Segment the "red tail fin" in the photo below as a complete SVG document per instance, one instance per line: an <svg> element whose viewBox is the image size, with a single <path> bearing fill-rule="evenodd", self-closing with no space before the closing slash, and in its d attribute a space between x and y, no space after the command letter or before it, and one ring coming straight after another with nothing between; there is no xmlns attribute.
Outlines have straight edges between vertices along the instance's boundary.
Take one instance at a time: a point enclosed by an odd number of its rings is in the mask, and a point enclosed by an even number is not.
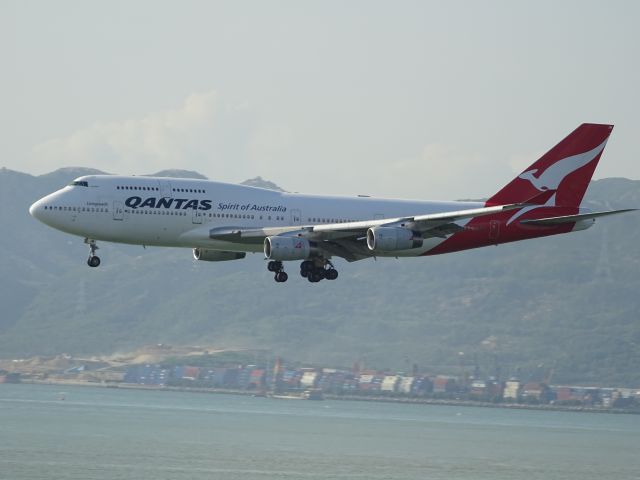
<svg viewBox="0 0 640 480"><path fill-rule="evenodd" d="M541 192L549 190L556 190L554 202L555 206L579 206L609 137L614 125L594 124L582 124L575 130L487 201L487 205L507 204L521 202L536 196Z"/></svg>

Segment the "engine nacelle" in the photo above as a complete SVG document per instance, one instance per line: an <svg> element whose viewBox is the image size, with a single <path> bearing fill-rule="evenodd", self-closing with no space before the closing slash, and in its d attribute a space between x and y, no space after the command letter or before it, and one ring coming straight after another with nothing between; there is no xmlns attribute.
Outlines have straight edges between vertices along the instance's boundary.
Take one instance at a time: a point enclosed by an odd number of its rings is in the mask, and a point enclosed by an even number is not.
<svg viewBox="0 0 640 480"><path fill-rule="evenodd" d="M240 252L224 251L207 249L197 248L193 248L193 255L194 259L201 261L224 261L242 259L246 257L246 252Z"/></svg>
<svg viewBox="0 0 640 480"><path fill-rule="evenodd" d="M308 258L311 253L311 246L309 241L303 238L282 236L265 237L264 246L264 254L267 259L280 261L285 260L303 260Z"/></svg>
<svg viewBox="0 0 640 480"><path fill-rule="evenodd" d="M407 250L422 247L423 240L419 233L414 232L410 229L398 227L374 227L367 230L367 245L370 250L376 252L390 252L402 250Z"/></svg>

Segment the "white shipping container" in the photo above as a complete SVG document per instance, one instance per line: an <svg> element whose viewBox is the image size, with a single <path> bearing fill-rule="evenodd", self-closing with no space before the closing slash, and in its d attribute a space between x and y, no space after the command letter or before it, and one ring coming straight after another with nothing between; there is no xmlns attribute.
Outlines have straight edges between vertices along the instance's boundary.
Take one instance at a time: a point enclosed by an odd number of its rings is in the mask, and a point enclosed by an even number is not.
<svg viewBox="0 0 640 480"><path fill-rule="evenodd" d="M359 383L362 384L364 384L371 383L373 379L373 375L363 374L361 375L360 376Z"/></svg>
<svg viewBox="0 0 640 480"><path fill-rule="evenodd" d="M400 377L395 375L391 376L390 377L389 375L384 377L383 381L380 388L381 391L395 392L399 381Z"/></svg>
<svg viewBox="0 0 640 480"><path fill-rule="evenodd" d="M402 377L399 385L398 390L401 393L411 393L411 389L414 381L414 377Z"/></svg>
<svg viewBox="0 0 640 480"><path fill-rule="evenodd" d="M310 387L314 386L316 377L317 377L317 373L315 372L304 372L304 373L300 381L300 384L304 387Z"/></svg>

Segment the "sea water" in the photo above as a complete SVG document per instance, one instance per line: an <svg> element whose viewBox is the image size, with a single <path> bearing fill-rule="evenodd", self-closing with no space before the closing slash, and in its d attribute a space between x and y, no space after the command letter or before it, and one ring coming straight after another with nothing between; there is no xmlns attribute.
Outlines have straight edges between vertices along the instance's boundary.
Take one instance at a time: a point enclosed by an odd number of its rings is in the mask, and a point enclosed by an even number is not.
<svg viewBox="0 0 640 480"><path fill-rule="evenodd" d="M10 480L41 479L137 479L395 479L595 479L610 478L640 479L640 416L344 401L303 401L201 393L101 388L0 384L0 478Z"/></svg>

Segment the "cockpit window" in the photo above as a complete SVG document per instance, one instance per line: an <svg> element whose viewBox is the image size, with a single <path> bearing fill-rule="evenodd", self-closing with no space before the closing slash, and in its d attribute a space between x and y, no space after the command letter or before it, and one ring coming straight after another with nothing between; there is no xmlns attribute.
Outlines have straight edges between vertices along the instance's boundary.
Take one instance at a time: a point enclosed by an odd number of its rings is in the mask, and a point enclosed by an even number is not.
<svg viewBox="0 0 640 480"><path fill-rule="evenodd" d="M77 186L88 187L88 182L86 181L74 181L70 183L69 186Z"/></svg>

